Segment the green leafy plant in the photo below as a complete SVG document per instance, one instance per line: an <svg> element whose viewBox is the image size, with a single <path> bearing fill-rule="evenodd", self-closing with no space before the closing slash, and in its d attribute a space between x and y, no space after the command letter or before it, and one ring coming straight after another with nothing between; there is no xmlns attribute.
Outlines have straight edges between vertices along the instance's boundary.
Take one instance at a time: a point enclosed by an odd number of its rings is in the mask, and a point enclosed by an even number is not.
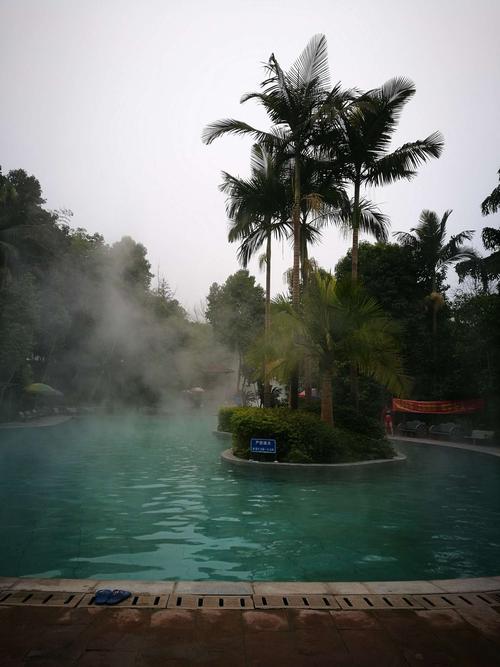
<svg viewBox="0 0 500 667"><path fill-rule="evenodd" d="M301 411L294 411L284 408L267 409L257 408L241 408L222 408L219 414L219 425L230 429L233 434L233 451L235 455L246 459L250 458L250 441L252 437L275 438L277 445L277 460L284 462L311 463L329 463L350 462L383 458L392 458L394 453L388 442L382 438L376 438L363 434L332 427L311 414ZM269 457L254 454L251 458L261 458L269 461Z"/></svg>

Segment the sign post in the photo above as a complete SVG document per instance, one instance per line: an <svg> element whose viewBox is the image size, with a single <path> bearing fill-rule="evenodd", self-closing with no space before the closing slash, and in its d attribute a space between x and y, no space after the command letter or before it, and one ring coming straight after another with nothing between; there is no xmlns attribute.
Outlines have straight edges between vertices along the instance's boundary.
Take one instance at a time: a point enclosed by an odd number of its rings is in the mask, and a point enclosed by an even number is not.
<svg viewBox="0 0 500 667"><path fill-rule="evenodd" d="M251 438L250 443L250 450L251 454L255 453L274 454L275 458L275 462L277 462L276 456L277 452L276 440L269 438Z"/></svg>

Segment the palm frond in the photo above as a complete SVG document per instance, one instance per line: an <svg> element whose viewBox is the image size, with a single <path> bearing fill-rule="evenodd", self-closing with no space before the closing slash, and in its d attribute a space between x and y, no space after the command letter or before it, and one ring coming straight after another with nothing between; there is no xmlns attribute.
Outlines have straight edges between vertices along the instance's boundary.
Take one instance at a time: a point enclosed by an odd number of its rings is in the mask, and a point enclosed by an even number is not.
<svg viewBox="0 0 500 667"><path fill-rule="evenodd" d="M482 239L484 247L489 250L495 251L500 249L500 230L495 229L490 227L485 227L482 232Z"/></svg>
<svg viewBox="0 0 500 667"><path fill-rule="evenodd" d="M394 232L393 235L398 243L402 244L401 245L413 248L416 247L417 241L414 235L408 232L400 231L398 232Z"/></svg>
<svg viewBox="0 0 500 667"><path fill-rule="evenodd" d="M465 247L453 244L451 241L444 247L439 261L437 266L452 264L462 260L474 260L478 258L478 253L473 247Z"/></svg>
<svg viewBox="0 0 500 667"><path fill-rule="evenodd" d="M376 241L385 244L388 240L389 236L388 232L390 224L389 218L379 210L377 206L366 200L360 200L360 210L359 227L361 231L375 237Z"/></svg>
<svg viewBox="0 0 500 667"><path fill-rule="evenodd" d="M487 269L483 258L478 255L474 258L467 259L459 262L454 266L460 282L462 282L467 276L471 276L475 280L480 280L486 290L488 284L489 278Z"/></svg>
<svg viewBox="0 0 500 667"><path fill-rule="evenodd" d="M377 99L382 100L383 102L392 106L405 104L415 93L416 89L414 84L409 78L400 76L391 78L378 88L368 92L367 96Z"/></svg>
<svg viewBox="0 0 500 667"><path fill-rule="evenodd" d="M325 35L321 34L316 34L311 39L303 51L295 62L287 72L287 78L291 81L293 86L299 88L307 88L313 85L325 90L329 85L329 71L327 45L327 41Z"/></svg>
<svg viewBox="0 0 500 667"><path fill-rule="evenodd" d="M254 144L251 149L251 154L250 159L251 169L253 173L264 173L268 170L270 161L269 159L270 157L264 146L260 144Z"/></svg>
<svg viewBox="0 0 500 667"><path fill-rule="evenodd" d="M500 183L490 194L482 203L481 206L482 215L486 216L487 215L495 213L500 209ZM500 169L498 172L500 178Z"/></svg>
<svg viewBox="0 0 500 667"><path fill-rule="evenodd" d="M365 179L367 183L378 186L389 184L401 179L410 179L416 175L417 168L431 157L439 157L442 151L444 144L444 140L440 132L435 132L424 139L405 144L393 152L378 159L365 171Z"/></svg>
<svg viewBox="0 0 500 667"><path fill-rule="evenodd" d="M251 136L257 143L268 144L272 145L276 143L276 135L258 130L243 122L233 119L223 119L214 122L206 126L202 133L202 141L206 144L210 144L216 139L226 134L247 135Z"/></svg>

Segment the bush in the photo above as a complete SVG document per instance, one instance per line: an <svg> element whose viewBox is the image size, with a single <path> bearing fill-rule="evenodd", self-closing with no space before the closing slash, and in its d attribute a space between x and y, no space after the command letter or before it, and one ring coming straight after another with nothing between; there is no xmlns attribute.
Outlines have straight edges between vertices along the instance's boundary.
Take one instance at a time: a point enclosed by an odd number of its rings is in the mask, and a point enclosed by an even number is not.
<svg viewBox="0 0 500 667"><path fill-rule="evenodd" d="M220 407L218 415L218 430L224 432L232 432L232 418L235 410L240 409L234 405L229 407Z"/></svg>
<svg viewBox="0 0 500 667"><path fill-rule="evenodd" d="M367 436L367 437L379 440L384 438L384 428L377 420L357 412L353 408L345 406L346 407L336 407L334 410L334 417L336 425L340 428Z"/></svg>
<svg viewBox="0 0 500 667"><path fill-rule="evenodd" d="M384 430L381 424L376 420L361 413L348 406L334 406L334 416L335 426L341 429L361 434L373 439L384 439ZM306 413L320 416L321 412L321 400L312 400L308 402L301 398L299 400L299 410Z"/></svg>
<svg viewBox="0 0 500 667"><path fill-rule="evenodd" d="M333 428L321 421L316 416L300 411L291 411L285 408L266 409L262 408L232 408L229 416L225 407L222 425L233 432L233 451L235 455L246 459L250 458L249 446L251 437L274 438L277 442L277 459L284 462L316 463L333 463L394 457L394 453L388 442L383 439L372 438L362 434L338 428ZM269 460L269 456L253 454L253 458ZM221 424L221 413L219 413L219 428Z"/></svg>
<svg viewBox="0 0 500 667"><path fill-rule="evenodd" d="M316 415L320 418L321 412L321 401L318 399L313 399L308 402L305 398L299 397L298 402L298 409L304 412Z"/></svg>

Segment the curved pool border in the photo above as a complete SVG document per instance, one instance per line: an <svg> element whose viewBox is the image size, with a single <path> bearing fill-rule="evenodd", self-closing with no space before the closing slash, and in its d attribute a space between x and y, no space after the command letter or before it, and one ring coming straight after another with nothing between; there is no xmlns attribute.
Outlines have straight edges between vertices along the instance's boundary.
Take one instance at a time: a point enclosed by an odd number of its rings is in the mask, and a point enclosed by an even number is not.
<svg viewBox="0 0 500 667"><path fill-rule="evenodd" d="M363 596L368 594L383 595L432 595L477 593L494 591L500 593L500 574L486 577L429 580L336 582L266 581L189 581L185 580L173 581L72 579L58 578L45 579L22 577L0 577L0 592L27 591L46 591L61 593L91 593L101 588L126 589L137 594L162 595L174 596L185 595L230 596L297 595L346 595ZM391 440L427 445L445 446L500 457L500 452L498 448L397 436L390 436Z"/></svg>
<svg viewBox="0 0 500 667"><path fill-rule="evenodd" d="M409 437L394 435L387 438L392 442L398 443L398 441L404 443L440 446L483 454L500 457L500 447L496 447L477 445L465 443L461 443L450 441L444 441L429 439Z"/></svg>
<svg viewBox="0 0 500 667"><path fill-rule="evenodd" d="M380 464L397 463L406 461L406 456L397 452L395 457L388 459L377 459L352 462L330 464L320 463L295 463L272 461L260 461L243 459L234 455L231 449L226 449L221 453L220 458L224 461L234 465L266 467L271 467L277 469L288 468L305 470L312 469L321 469L330 470Z"/></svg>

